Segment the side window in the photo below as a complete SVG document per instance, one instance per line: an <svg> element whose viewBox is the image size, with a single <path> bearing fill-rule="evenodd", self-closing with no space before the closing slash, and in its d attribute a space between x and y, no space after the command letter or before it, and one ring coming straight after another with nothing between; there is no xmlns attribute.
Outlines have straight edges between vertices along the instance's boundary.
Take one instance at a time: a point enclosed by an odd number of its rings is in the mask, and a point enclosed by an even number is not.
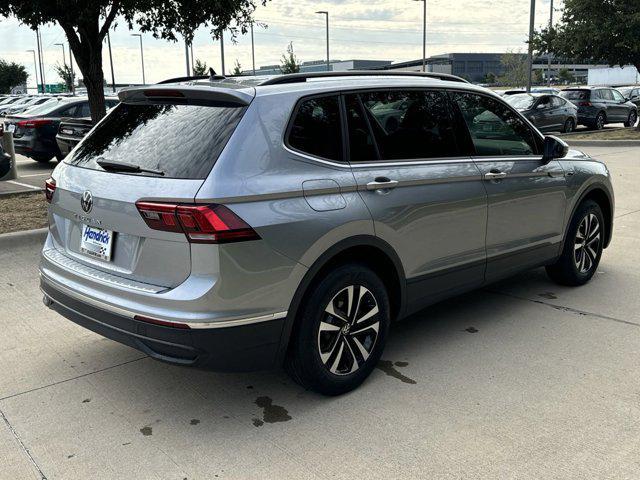
<svg viewBox="0 0 640 480"><path fill-rule="evenodd" d="M614 99L612 91L608 89L602 89L604 90L599 90L600 95L600 99L601 98L605 100L609 100L611 101Z"/></svg>
<svg viewBox="0 0 640 480"><path fill-rule="evenodd" d="M565 106L566 102L565 100L559 97L551 97L552 99L552 106L555 108L559 108Z"/></svg>
<svg viewBox="0 0 640 480"><path fill-rule="evenodd" d="M612 95L613 93L613 98L615 101L622 102L624 101L624 97L621 93L616 90L611 90Z"/></svg>
<svg viewBox="0 0 640 480"><path fill-rule="evenodd" d="M340 114L338 96L327 96L314 98L303 101L297 110L289 133L287 143L293 148L305 153L332 160L342 160L342 148Z"/></svg>
<svg viewBox="0 0 640 480"><path fill-rule="evenodd" d="M544 96L539 99L536 109L548 109L553 107L552 98L548 96Z"/></svg>
<svg viewBox="0 0 640 480"><path fill-rule="evenodd" d="M400 91L368 92L359 95L370 125L381 160L418 159L457 156L459 153L455 139L448 98L444 92L408 90Z"/></svg>
<svg viewBox="0 0 640 480"><path fill-rule="evenodd" d="M360 104L360 101L357 95L349 95L345 96L349 141L349 154L351 162L359 162L379 159L372 135Z"/></svg>
<svg viewBox="0 0 640 480"><path fill-rule="evenodd" d="M77 109L77 105L73 105L60 110L59 109L57 116L62 117L73 117Z"/></svg>
<svg viewBox="0 0 640 480"><path fill-rule="evenodd" d="M452 96L467 126L477 155L482 156L517 155L535 155L539 150L534 133L516 113L497 100L481 95L467 93L453 92Z"/></svg>

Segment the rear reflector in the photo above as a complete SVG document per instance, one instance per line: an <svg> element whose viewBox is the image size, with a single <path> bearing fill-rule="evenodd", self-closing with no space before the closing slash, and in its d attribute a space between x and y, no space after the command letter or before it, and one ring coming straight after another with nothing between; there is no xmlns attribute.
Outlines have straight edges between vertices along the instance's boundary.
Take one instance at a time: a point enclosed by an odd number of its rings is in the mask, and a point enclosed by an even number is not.
<svg viewBox="0 0 640 480"><path fill-rule="evenodd" d="M225 206L217 204L207 205L196 205L170 204L140 201L135 204L143 218L149 227L155 230L184 233L190 243L210 243L217 244L260 239L259 235L245 222Z"/></svg>
<svg viewBox="0 0 640 480"><path fill-rule="evenodd" d="M45 190L46 202L51 203L56 187L56 183L54 179L50 177L46 180L45 181Z"/></svg>
<svg viewBox="0 0 640 480"><path fill-rule="evenodd" d="M138 315L134 315L134 319L142 322L168 327L184 329L191 329L187 324L171 322L147 317Z"/></svg>

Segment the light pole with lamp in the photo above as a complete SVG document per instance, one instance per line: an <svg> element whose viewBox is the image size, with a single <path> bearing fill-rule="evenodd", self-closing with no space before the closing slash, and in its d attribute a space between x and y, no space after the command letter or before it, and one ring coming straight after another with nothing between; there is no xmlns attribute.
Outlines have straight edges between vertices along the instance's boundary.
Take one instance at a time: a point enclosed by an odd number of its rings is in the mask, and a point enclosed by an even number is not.
<svg viewBox="0 0 640 480"><path fill-rule="evenodd" d="M140 43L141 57L142 73L143 81L143 85L146 85L145 72L144 65L143 46L142 39L142 35L138 33L134 34L131 34L131 36L135 36L139 37Z"/></svg>
<svg viewBox="0 0 640 480"><path fill-rule="evenodd" d="M314 12L317 14L321 14L325 15L326 19L326 65L327 71L330 71L330 63L329 42L329 15L328 11L318 11Z"/></svg>
<svg viewBox="0 0 640 480"><path fill-rule="evenodd" d="M414 0L417 1L422 1L423 3L423 42L422 48L423 46L422 53L422 72L426 72L426 19L427 9L426 0Z"/></svg>

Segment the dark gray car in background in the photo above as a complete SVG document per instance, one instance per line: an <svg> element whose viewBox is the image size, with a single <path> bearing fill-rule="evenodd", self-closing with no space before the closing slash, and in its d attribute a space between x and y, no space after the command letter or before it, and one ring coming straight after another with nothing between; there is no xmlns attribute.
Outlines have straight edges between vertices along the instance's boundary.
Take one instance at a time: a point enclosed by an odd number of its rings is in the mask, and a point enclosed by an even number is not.
<svg viewBox="0 0 640 480"><path fill-rule="evenodd" d="M622 123L628 127L635 125L638 117L638 107L630 101L616 89L605 87L581 87L577 88L569 88L562 91L561 96L574 104L578 107L578 123L593 129L602 129L607 123Z"/></svg>
<svg viewBox="0 0 640 480"><path fill-rule="evenodd" d="M570 102L557 95L532 93L532 94L523 93L505 96L504 100L519 111L537 127L540 131L554 131L566 133L572 132L578 123L577 107Z"/></svg>
<svg viewBox="0 0 640 480"><path fill-rule="evenodd" d="M577 287L592 278L613 231L614 197L606 165L537 130L523 116L494 93L453 76L404 73L346 72L258 77L198 79L122 90L119 104L58 164L45 186L49 209L49 233L43 248L40 272L45 304L77 324L172 364L231 371L273 368L284 364L294 379L306 387L330 396L350 391L366 379L382 355L390 324L438 301L542 265L554 281Z"/></svg>
<svg viewBox="0 0 640 480"><path fill-rule="evenodd" d="M618 88L618 91L627 98L638 107L640 107L640 86L629 86L623 87Z"/></svg>

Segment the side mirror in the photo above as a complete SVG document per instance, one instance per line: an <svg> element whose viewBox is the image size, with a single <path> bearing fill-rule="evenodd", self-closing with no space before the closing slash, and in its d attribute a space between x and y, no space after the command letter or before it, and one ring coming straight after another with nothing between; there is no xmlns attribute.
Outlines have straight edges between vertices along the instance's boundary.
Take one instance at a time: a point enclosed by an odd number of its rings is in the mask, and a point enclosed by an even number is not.
<svg viewBox="0 0 640 480"><path fill-rule="evenodd" d="M550 162L555 159L564 158L567 154L569 150L568 144L561 139L557 137L553 136L545 136L544 140L543 155L542 159L545 164Z"/></svg>

